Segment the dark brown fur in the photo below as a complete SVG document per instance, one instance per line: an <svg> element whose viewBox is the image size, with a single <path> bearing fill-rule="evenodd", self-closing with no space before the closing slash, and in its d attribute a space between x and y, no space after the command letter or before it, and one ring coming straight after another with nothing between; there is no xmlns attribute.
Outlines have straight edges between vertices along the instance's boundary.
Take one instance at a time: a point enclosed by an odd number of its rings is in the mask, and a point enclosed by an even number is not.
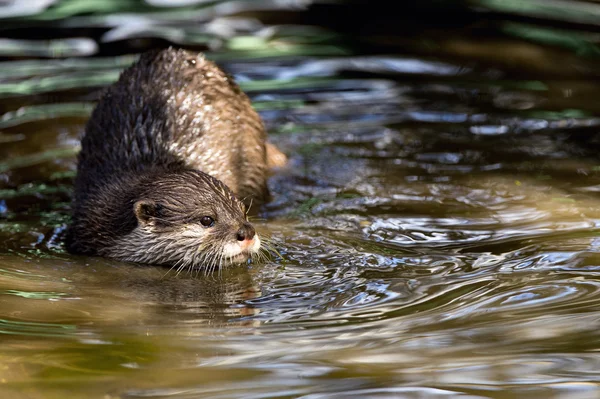
<svg viewBox="0 0 600 399"><path fill-rule="evenodd" d="M109 88L98 104L87 124L79 156L73 207L73 220L67 231L66 246L69 252L112 256L105 249L110 248L139 225L141 220L134 207L139 201L152 201L152 228L175 228L205 215L219 217L221 234L228 234L246 223L244 209L237 198L260 203L268 199L267 180L266 134L259 116L252 108L249 100L230 77L213 64L197 54L181 50L169 49L142 55L137 63L123 72L118 81Z"/></svg>

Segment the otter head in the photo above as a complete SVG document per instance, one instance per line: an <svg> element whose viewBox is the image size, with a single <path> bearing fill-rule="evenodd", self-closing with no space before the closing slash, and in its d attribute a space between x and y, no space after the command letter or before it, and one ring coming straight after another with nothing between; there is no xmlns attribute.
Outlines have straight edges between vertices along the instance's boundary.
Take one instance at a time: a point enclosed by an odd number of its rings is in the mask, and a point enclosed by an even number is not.
<svg viewBox="0 0 600 399"><path fill-rule="evenodd" d="M253 225L248 222L244 204L220 181L204 173L192 170L185 170L153 176L141 182L133 198L129 199L126 211L129 218L135 218L135 228L124 235L115 238L114 243L105 249L102 255L130 261L169 265L179 270L204 268L210 270L229 265L243 263L258 253L261 243Z"/></svg>

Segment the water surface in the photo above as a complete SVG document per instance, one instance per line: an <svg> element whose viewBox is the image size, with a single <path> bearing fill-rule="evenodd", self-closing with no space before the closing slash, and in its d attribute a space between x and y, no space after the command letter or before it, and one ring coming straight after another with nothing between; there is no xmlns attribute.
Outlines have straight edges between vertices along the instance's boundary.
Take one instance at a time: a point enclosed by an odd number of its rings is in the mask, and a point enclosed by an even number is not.
<svg viewBox="0 0 600 399"><path fill-rule="evenodd" d="M179 8L159 0L99 3L94 1L30 1L28 7L0 11L6 19L0 44L0 261L0 396L28 398L586 398L600 397L600 275L598 130L600 115L596 21L586 17L599 9L592 3L530 2L450 2L436 13L439 3L408 7L399 25L383 3L377 8L358 1L352 7L296 2L224 2L178 1ZM168 269L69 255L62 248L61 235L68 220L78 138L98 96L142 50L173 44L201 50L235 76L265 120L272 141L291 158L270 180L275 200L261 209L257 227L274 242L278 251L269 262L239 267L208 276L168 273Z"/></svg>

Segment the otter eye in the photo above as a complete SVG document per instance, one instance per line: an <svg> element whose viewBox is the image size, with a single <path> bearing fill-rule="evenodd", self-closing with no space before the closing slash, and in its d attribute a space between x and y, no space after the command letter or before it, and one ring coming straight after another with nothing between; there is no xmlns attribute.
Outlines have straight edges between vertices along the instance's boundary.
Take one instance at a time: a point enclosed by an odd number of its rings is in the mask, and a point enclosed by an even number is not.
<svg viewBox="0 0 600 399"><path fill-rule="evenodd" d="M204 226L207 227L211 227L213 226L215 222L213 218L209 216L204 216L200 219L200 223Z"/></svg>

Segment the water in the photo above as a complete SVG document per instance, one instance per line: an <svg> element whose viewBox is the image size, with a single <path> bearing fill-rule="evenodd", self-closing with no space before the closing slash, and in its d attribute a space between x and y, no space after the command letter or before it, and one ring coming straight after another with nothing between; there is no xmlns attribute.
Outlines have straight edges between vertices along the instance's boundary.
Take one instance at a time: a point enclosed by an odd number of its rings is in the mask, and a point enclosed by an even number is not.
<svg viewBox="0 0 600 399"><path fill-rule="evenodd" d="M529 2L448 2L438 14L430 11L439 3L407 6L400 25L384 4L354 2L353 8L297 2L176 2L183 8L153 8L166 2L97 2L80 0L23 2L29 7L6 7L0 16L25 15L19 19L6 19L0 53L4 58L0 74L0 329L0 396L14 398L515 398L600 398L600 255L599 222L600 164L597 157L600 103L596 39L598 6L591 3ZM99 93L141 50L170 43L203 50L237 78L265 120L272 141L289 155L290 163L269 180L276 199L262 209L258 229L272 238L279 252L267 263L240 267L209 276L167 273L167 269L69 255L61 247L61 234L67 222L79 135Z"/></svg>

